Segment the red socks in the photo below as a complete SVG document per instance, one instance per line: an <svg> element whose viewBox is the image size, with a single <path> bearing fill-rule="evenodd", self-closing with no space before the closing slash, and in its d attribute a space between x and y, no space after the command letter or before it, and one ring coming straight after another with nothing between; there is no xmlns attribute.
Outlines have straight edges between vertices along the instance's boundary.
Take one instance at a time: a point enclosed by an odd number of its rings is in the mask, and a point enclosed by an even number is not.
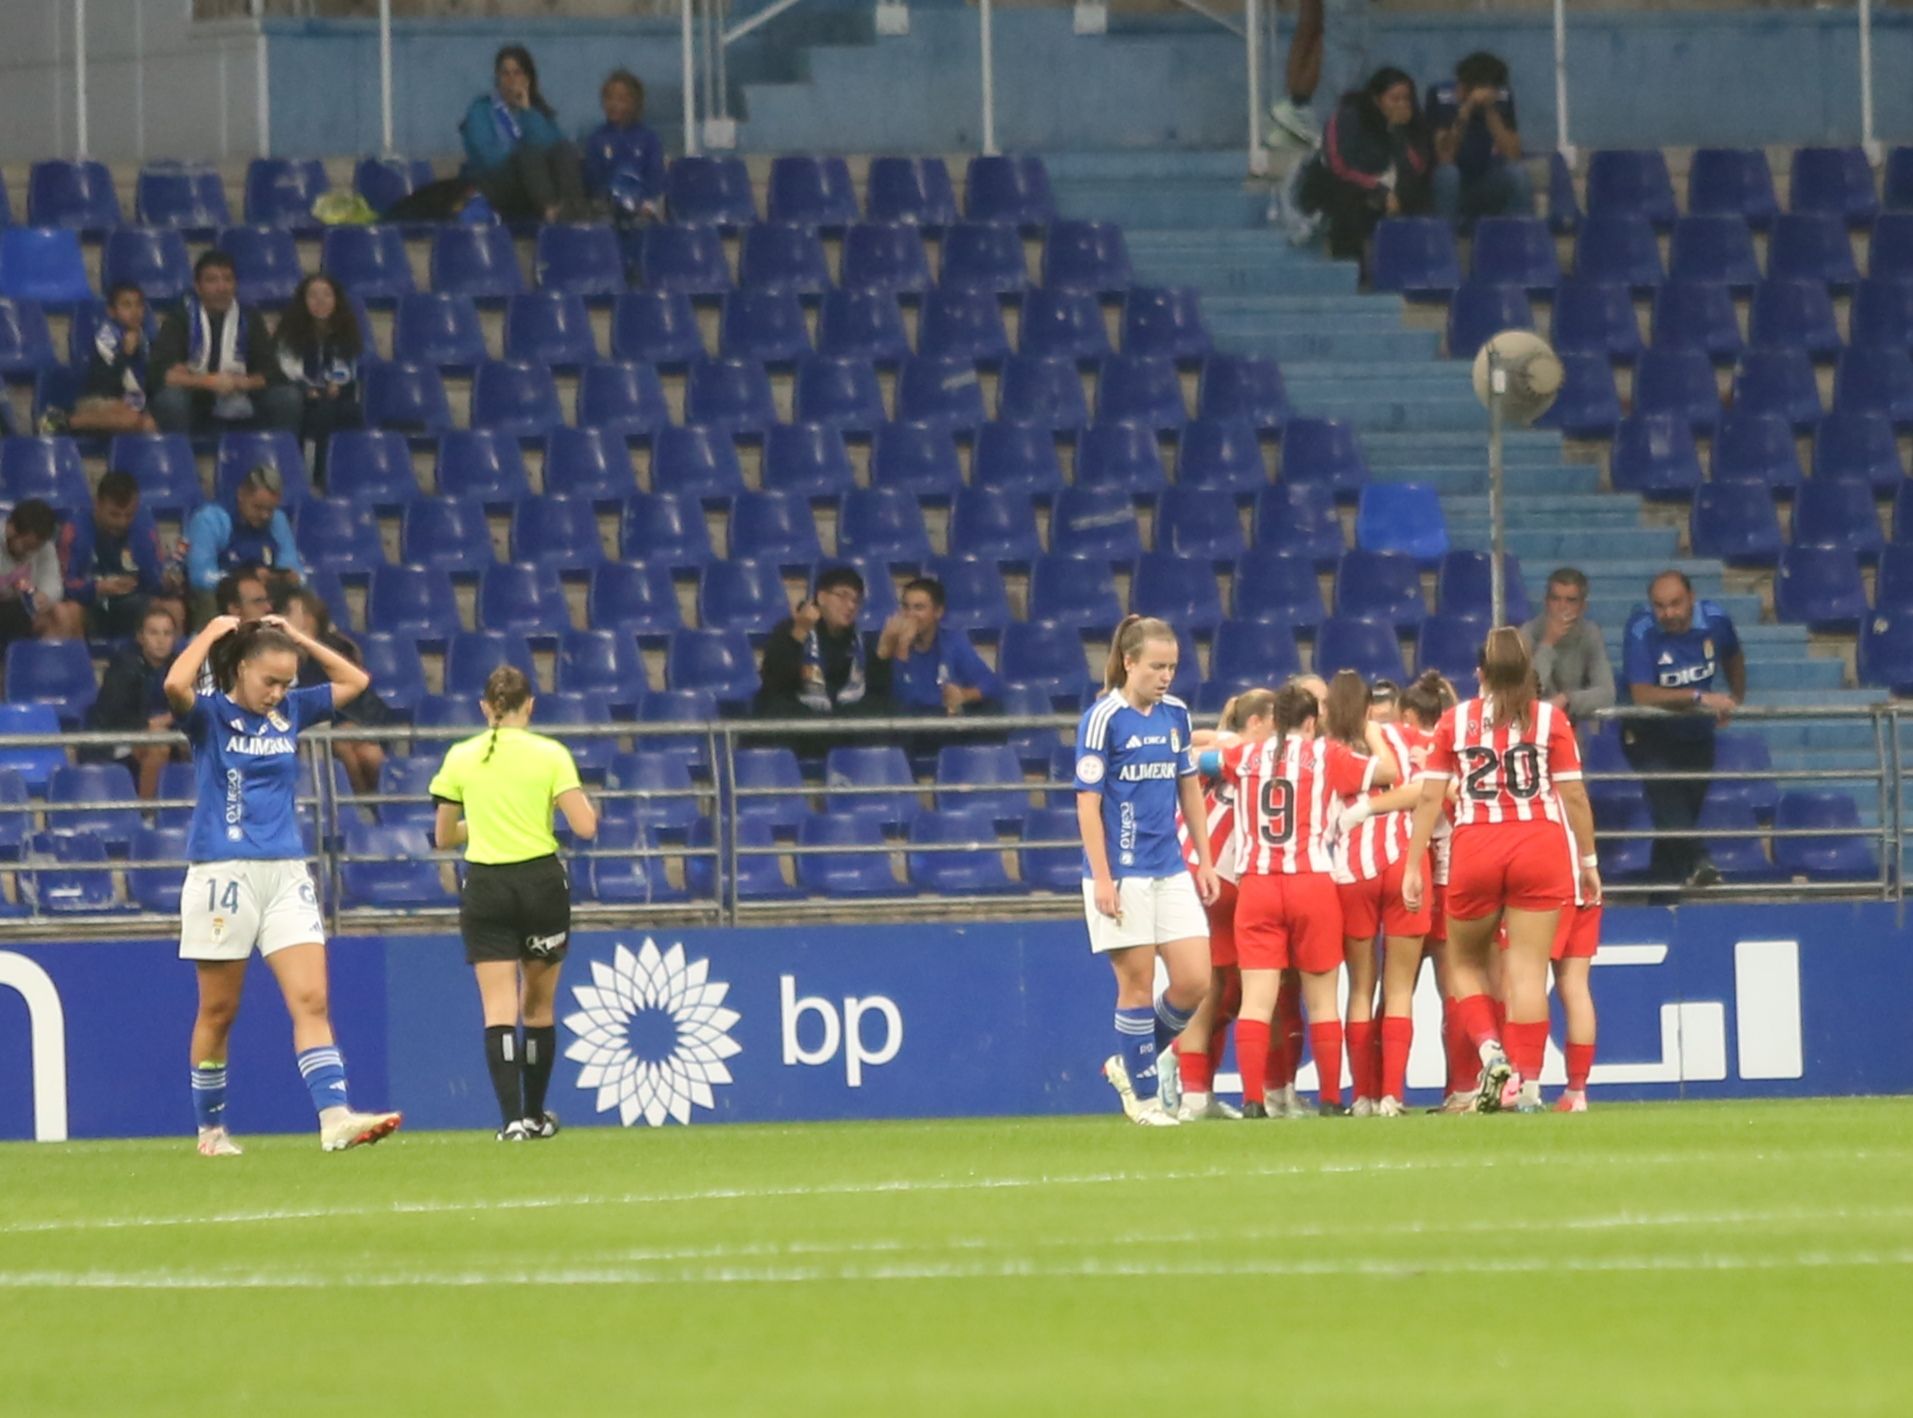
<svg viewBox="0 0 1913 1418"><path fill-rule="evenodd" d="M1507 1009L1504 1002L1497 998L1490 998L1489 1002L1492 1015L1495 1036L1506 1042Z"/></svg>
<svg viewBox="0 0 1913 1418"><path fill-rule="evenodd" d="M1487 995L1476 994L1458 999L1455 1003L1455 1015L1459 1032L1477 1052L1483 1043L1499 1039L1495 1021L1493 1004Z"/></svg>
<svg viewBox="0 0 1913 1418"><path fill-rule="evenodd" d="M1218 1029L1212 1035L1210 1051L1198 1052L1192 1049L1177 1049L1179 1073L1182 1087L1185 1092L1207 1093L1211 1091L1214 1071L1213 1055L1217 1048L1217 1041L1223 1037L1222 1031Z"/></svg>
<svg viewBox="0 0 1913 1418"><path fill-rule="evenodd" d="M1524 1081L1538 1081L1542 1068L1548 1035L1548 1022L1544 1020L1529 1022L1509 1021L1505 1027L1504 1035L1511 1065Z"/></svg>
<svg viewBox="0 0 1913 1418"><path fill-rule="evenodd" d="M1374 1055L1378 1041L1375 1020L1350 1020L1346 1023L1345 1038L1348 1053L1351 1079L1351 1091L1355 1099L1373 1099L1379 1096L1378 1058Z"/></svg>
<svg viewBox="0 0 1913 1418"><path fill-rule="evenodd" d="M1385 1016L1380 1022L1379 1041L1381 1054L1380 1075L1380 1094L1401 1101L1405 1100L1405 1073L1414 1033L1412 1017Z"/></svg>
<svg viewBox="0 0 1913 1418"><path fill-rule="evenodd" d="M1245 1103L1263 1103L1266 1097L1270 1026L1265 1022L1239 1018L1236 1023L1236 1047Z"/></svg>
<svg viewBox="0 0 1913 1418"><path fill-rule="evenodd" d="M1317 1065L1319 1077L1319 1096L1323 1102L1338 1105L1342 1102L1341 1071L1343 1044L1343 1032L1340 1020L1334 1019L1308 1027L1309 1044Z"/></svg>
<svg viewBox="0 0 1913 1418"><path fill-rule="evenodd" d="M1584 1044L1568 1043L1565 1047L1568 1090L1582 1091L1586 1089L1595 1053L1595 1043Z"/></svg>

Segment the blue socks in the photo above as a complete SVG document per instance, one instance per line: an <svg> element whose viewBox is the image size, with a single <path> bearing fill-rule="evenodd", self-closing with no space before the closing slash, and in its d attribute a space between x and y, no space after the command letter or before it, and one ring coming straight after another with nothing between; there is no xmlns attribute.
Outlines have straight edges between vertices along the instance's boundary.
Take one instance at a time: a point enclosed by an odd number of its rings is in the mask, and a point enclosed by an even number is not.
<svg viewBox="0 0 1913 1418"><path fill-rule="evenodd" d="M1157 1097L1156 1055L1157 1051L1155 1013L1149 1006L1131 1008L1117 1008L1114 1018L1118 1052L1124 1060L1136 1097L1147 1100Z"/></svg>
<svg viewBox="0 0 1913 1418"><path fill-rule="evenodd" d="M1167 995L1156 998L1154 1009L1155 1026L1154 1031L1155 1048L1158 1054L1166 1052L1174 1040L1188 1026L1194 1010L1182 1011L1168 1001Z"/></svg>
<svg viewBox="0 0 1913 1418"><path fill-rule="evenodd" d="M191 1072L191 1091L197 1126L202 1130L223 1126L226 1102L227 1068L225 1063L208 1061L195 1066Z"/></svg>
<svg viewBox="0 0 1913 1418"><path fill-rule="evenodd" d="M335 1044L307 1049L297 1055L298 1066L310 1093L315 1110L322 1114L327 1108L343 1108L348 1107L345 1072L341 1055Z"/></svg>

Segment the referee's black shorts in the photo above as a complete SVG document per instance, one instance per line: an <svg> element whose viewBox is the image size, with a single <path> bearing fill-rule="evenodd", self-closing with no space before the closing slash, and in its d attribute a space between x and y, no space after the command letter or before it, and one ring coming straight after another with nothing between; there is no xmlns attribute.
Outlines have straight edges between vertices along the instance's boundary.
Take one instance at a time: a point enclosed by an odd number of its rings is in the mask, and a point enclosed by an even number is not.
<svg viewBox="0 0 1913 1418"><path fill-rule="evenodd" d="M506 864L468 864L460 901L460 924L468 963L532 960L559 961L565 957L569 945L570 903L568 876L559 858L554 855Z"/></svg>

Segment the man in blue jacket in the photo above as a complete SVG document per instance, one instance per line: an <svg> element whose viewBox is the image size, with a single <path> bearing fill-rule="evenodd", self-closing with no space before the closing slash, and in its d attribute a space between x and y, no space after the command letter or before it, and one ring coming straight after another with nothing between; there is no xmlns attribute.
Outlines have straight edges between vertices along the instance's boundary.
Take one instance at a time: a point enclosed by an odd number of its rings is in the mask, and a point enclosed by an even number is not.
<svg viewBox="0 0 1913 1418"><path fill-rule="evenodd" d="M185 527L187 579L196 624L201 624L218 611L213 594L223 575L242 568L257 567L273 581L299 581L303 575L303 567L288 519L280 508L283 484L277 468L264 464L251 470L236 490L231 504L207 503L194 512Z"/></svg>
<svg viewBox="0 0 1913 1418"><path fill-rule="evenodd" d="M891 637L891 693L898 707L907 713L956 715L988 711L1000 692L1000 681L975 650L966 634L942 632L941 625L947 604L944 589L939 581L926 577L910 581L901 594L901 611L909 633Z"/></svg>
<svg viewBox="0 0 1913 1418"><path fill-rule="evenodd" d="M157 529L150 513L141 507L138 484L131 474L116 470L104 474L95 492L91 510L77 512L64 523L58 537L58 551L67 602L86 609L87 633L97 639L120 640L136 635L150 605L166 610L177 625L183 621L184 606L166 587Z"/></svg>

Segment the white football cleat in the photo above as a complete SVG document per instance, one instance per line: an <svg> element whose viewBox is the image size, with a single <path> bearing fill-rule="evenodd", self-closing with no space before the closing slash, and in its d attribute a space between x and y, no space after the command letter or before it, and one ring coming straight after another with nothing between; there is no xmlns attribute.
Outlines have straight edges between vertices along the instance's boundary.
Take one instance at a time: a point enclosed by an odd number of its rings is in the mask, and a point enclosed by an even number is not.
<svg viewBox="0 0 1913 1418"><path fill-rule="evenodd" d="M1170 1127L1179 1125L1180 1120L1177 1115L1165 1111L1158 1100L1151 1099L1141 1101L1134 1112L1129 1114L1130 1120L1138 1125L1154 1127Z"/></svg>
<svg viewBox="0 0 1913 1418"><path fill-rule="evenodd" d="M1565 1113L1584 1113L1588 1111L1588 1101L1584 1091L1567 1090L1562 1093L1554 1106L1553 1111Z"/></svg>
<svg viewBox="0 0 1913 1418"><path fill-rule="evenodd" d="M200 1155L208 1157L222 1157L243 1155L243 1149L232 1139L224 1125L199 1130L197 1138L197 1150Z"/></svg>
<svg viewBox="0 0 1913 1418"><path fill-rule="evenodd" d="M1374 1101L1364 1097L1359 1097L1354 1100L1350 1110L1350 1115L1357 1118L1361 1118L1374 1116L1376 1110Z"/></svg>
<svg viewBox="0 0 1913 1418"><path fill-rule="evenodd" d="M1268 1106L1270 1116L1288 1119L1302 1119L1316 1116L1315 1111L1301 1100L1293 1084L1288 1084L1269 1097Z"/></svg>
<svg viewBox="0 0 1913 1418"><path fill-rule="evenodd" d="M359 1146L374 1144L396 1131L402 1123L402 1114L397 1112L365 1113L348 1110L321 1127L322 1149L329 1152L345 1150Z"/></svg>
<svg viewBox="0 0 1913 1418"><path fill-rule="evenodd" d="M1106 1080L1117 1093L1125 1115L1133 1119L1141 1104L1136 1095L1123 1058L1120 1054L1109 1056L1102 1067L1102 1073Z"/></svg>
<svg viewBox="0 0 1913 1418"><path fill-rule="evenodd" d="M1391 1096L1384 1096L1375 1104L1373 1115L1379 1117L1398 1117L1405 1116L1407 1110L1401 1101Z"/></svg>
<svg viewBox="0 0 1913 1418"><path fill-rule="evenodd" d="M1503 1108L1506 1091L1514 1078L1513 1070L1505 1053L1499 1044L1491 1042L1482 1046L1482 1065L1474 1095L1476 1112L1494 1112Z"/></svg>
<svg viewBox="0 0 1913 1418"><path fill-rule="evenodd" d="M1166 1055L1160 1055L1157 1062L1158 1098L1165 1110L1173 1113L1178 1111L1182 1095L1179 1054L1172 1044Z"/></svg>

